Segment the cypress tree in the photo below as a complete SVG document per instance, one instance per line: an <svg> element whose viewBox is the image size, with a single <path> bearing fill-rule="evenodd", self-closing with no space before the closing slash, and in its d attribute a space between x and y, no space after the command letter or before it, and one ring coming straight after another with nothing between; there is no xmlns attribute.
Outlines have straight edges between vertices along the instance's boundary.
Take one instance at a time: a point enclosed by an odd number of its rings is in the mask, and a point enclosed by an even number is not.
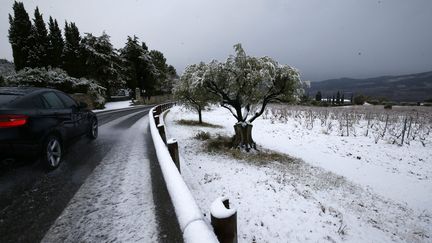
<svg viewBox="0 0 432 243"><path fill-rule="evenodd" d="M320 91L318 91L315 97L316 102L317 101L321 101L322 99L322 95Z"/></svg>
<svg viewBox="0 0 432 243"><path fill-rule="evenodd" d="M65 26L65 41L63 55L62 57L63 61L63 68L70 76L78 78L82 77L85 71L84 68L84 62L82 58L80 45L81 37L78 28L72 21L69 25L66 21Z"/></svg>
<svg viewBox="0 0 432 243"><path fill-rule="evenodd" d="M9 32L9 41L11 44L12 48L15 67L17 71L25 67L28 59L29 47L28 43L28 39L31 34L32 25L28 14L26 11L22 2L14 2L13 9L14 14L13 18L9 13L9 21L10 25Z"/></svg>
<svg viewBox="0 0 432 243"><path fill-rule="evenodd" d="M338 104L342 103L340 101L340 93L338 90L336 97L336 103Z"/></svg>
<svg viewBox="0 0 432 243"><path fill-rule="evenodd" d="M48 66L48 47L49 45L48 34L44 20L42 15L37 6L34 13L33 25L31 29L31 34L29 37L29 45L30 43L29 56L27 62L29 67L44 67Z"/></svg>
<svg viewBox="0 0 432 243"><path fill-rule="evenodd" d="M62 61L61 57L63 52L64 44L64 42L61 31L58 25L57 20L53 20L52 16L49 19L49 31L48 38L49 42L48 51L48 55L49 65L52 67L59 67L62 65Z"/></svg>

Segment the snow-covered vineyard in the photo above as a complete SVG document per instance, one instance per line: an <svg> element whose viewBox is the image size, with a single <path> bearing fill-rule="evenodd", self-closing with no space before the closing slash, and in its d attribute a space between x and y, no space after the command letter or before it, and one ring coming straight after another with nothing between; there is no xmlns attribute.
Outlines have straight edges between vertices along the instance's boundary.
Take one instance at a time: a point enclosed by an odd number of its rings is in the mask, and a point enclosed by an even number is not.
<svg viewBox="0 0 432 243"><path fill-rule="evenodd" d="M206 147L206 140L199 139L198 133L207 134L211 138L234 135L233 126L236 122L226 109L215 107L203 113L203 120L215 126L191 126L179 121L197 120L197 114L181 107L173 107L166 118L168 136L178 139L182 161L182 173L204 214L214 199L222 195L230 198L230 202L238 209L238 242L390 242L430 242L432 235L432 159L431 110L426 109L414 111L396 107L391 111L386 111L382 108L365 107L359 108L318 108L271 105L265 114L254 122L253 137L261 150L271 150L287 156L288 160L281 161L277 160L250 161L227 154L209 151Z"/></svg>

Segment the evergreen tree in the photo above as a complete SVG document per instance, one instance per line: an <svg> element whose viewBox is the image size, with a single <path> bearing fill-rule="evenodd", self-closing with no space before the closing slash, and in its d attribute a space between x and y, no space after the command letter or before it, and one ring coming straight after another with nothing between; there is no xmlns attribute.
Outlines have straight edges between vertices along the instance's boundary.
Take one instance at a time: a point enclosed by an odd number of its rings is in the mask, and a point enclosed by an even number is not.
<svg viewBox="0 0 432 243"><path fill-rule="evenodd" d="M179 77L177 73L175 68L171 65L169 65L168 68L168 75L169 75L171 79L178 79Z"/></svg>
<svg viewBox="0 0 432 243"><path fill-rule="evenodd" d="M341 103L343 105L345 101L344 94L342 94Z"/></svg>
<svg viewBox="0 0 432 243"><path fill-rule="evenodd" d="M146 42L142 42L141 47L142 45L142 48L146 51L148 51L148 48L146 44L144 43Z"/></svg>
<svg viewBox="0 0 432 243"><path fill-rule="evenodd" d="M340 98L340 93L338 90L336 97L336 103L339 104L341 103Z"/></svg>
<svg viewBox="0 0 432 243"><path fill-rule="evenodd" d="M78 77L82 77L85 72L84 67L84 63L81 52L80 45L81 37L78 28L72 21L69 25L66 21L65 26L65 41L62 59L63 61L62 67L70 76L80 78Z"/></svg>
<svg viewBox="0 0 432 243"><path fill-rule="evenodd" d="M99 84L107 89L107 94L110 95L113 90L117 88L120 88L123 84L120 78L120 60L118 55L115 51L110 41L110 37L104 32L100 37L96 37L91 34L87 33L81 42L83 58L85 59L85 63L86 71L85 76L88 78L95 79Z"/></svg>
<svg viewBox="0 0 432 243"><path fill-rule="evenodd" d="M44 20L42 15L39 11L38 7L36 7L34 14L33 24L31 30L31 34L28 39L29 49L29 53L27 62L27 66L34 68L35 67L44 67L48 66L48 47L49 45L48 34Z"/></svg>
<svg viewBox="0 0 432 243"><path fill-rule="evenodd" d="M11 44L12 48L15 67L17 71L25 67L28 59L29 49L28 39L31 33L32 25L28 14L26 11L22 2L14 2L13 8L14 14L13 18L9 13L9 21L10 25L9 32L9 41Z"/></svg>
<svg viewBox="0 0 432 243"><path fill-rule="evenodd" d="M63 51L64 46L64 42L61 31L58 25L57 20L53 20L52 16L49 19L49 31L48 38L49 42L48 49L48 64L52 67L60 67L62 64L62 59L61 59Z"/></svg>
<svg viewBox="0 0 432 243"><path fill-rule="evenodd" d="M318 91L315 97L316 102L317 101L321 101L322 99L322 95L320 91Z"/></svg>
<svg viewBox="0 0 432 243"><path fill-rule="evenodd" d="M120 49L120 55L124 62L123 74L124 74L128 88L133 89L137 87L145 91L148 96L152 95L154 91L154 78L153 78L156 73L156 69L152 62L148 51L143 47L146 47L144 43L139 44L139 40L136 36L132 37L128 36L127 41L124 48Z"/></svg>
<svg viewBox="0 0 432 243"><path fill-rule="evenodd" d="M161 51L153 50L149 52L152 62L155 67L157 72L154 76L155 80L155 91L158 95L159 94L169 93L173 87L172 84L172 79L169 78L168 71L168 66L166 63L166 59Z"/></svg>

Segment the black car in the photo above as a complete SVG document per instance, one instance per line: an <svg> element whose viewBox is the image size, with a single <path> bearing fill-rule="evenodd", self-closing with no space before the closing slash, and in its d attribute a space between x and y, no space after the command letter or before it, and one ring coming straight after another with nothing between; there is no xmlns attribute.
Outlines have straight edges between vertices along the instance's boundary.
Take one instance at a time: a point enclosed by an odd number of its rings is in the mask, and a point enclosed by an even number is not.
<svg viewBox="0 0 432 243"><path fill-rule="evenodd" d="M96 139L98 135L98 121L96 115L87 108L87 104L80 102L76 102L73 98L62 92L57 90L45 88L23 87L0 87L0 159L12 157L16 158L22 157L41 158L42 161L48 168L53 169L57 167L61 161L64 149L72 140L83 135L87 135L91 139Z"/></svg>

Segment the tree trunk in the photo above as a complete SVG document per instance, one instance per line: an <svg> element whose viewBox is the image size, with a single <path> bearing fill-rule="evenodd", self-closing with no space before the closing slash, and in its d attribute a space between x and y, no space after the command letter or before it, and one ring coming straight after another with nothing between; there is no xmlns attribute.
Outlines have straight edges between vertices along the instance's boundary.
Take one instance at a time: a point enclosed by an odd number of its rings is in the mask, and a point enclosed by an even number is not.
<svg viewBox="0 0 432 243"><path fill-rule="evenodd" d="M200 108L198 108L199 123L200 124L202 124L202 109Z"/></svg>
<svg viewBox="0 0 432 243"><path fill-rule="evenodd" d="M256 143L253 141L252 136L252 129L253 125L249 123L241 122L234 124L235 135L234 139L233 146L241 149L245 149L246 151L250 151L251 147L252 148L256 150Z"/></svg>

